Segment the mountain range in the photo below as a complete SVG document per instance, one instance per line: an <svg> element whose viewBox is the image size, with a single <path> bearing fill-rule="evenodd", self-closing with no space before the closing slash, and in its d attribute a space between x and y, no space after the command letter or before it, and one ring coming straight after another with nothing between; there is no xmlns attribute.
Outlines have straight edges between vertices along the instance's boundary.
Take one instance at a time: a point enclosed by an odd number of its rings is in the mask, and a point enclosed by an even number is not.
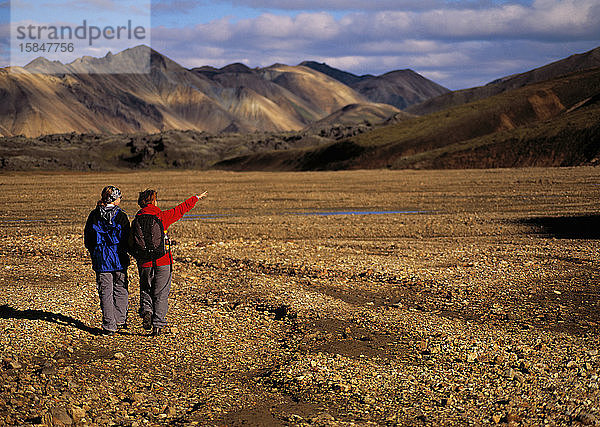
<svg viewBox="0 0 600 427"><path fill-rule="evenodd" d="M392 105L400 109L404 109L411 105L417 104L427 100L450 92L448 89L432 81L409 69L393 71L379 76L367 75L359 76L333 68L325 64L312 61L305 61L300 64L325 74L349 86L367 98L370 102L382 103Z"/></svg>
<svg viewBox="0 0 600 427"><path fill-rule="evenodd" d="M446 109L455 106L479 100L528 85L552 79L559 76L600 66L600 47L584 53L573 55L569 57L526 72L500 78L483 86L450 92L421 102L416 105L408 106L407 111L418 115L425 115Z"/></svg>
<svg viewBox="0 0 600 427"><path fill-rule="evenodd" d="M404 169L477 168L600 165L600 67L595 67L505 91L492 96L446 108L436 112L376 127L370 131L316 147L253 153L224 160L215 167L234 170L323 170L379 168Z"/></svg>
<svg viewBox="0 0 600 427"><path fill-rule="evenodd" d="M268 67L252 69L242 64L232 64L219 69L208 67L187 69L146 46L137 46L114 55L110 53L102 58L83 57L69 64L39 58L21 68L0 69L0 94L5 102L0 107L0 132L1 136L24 135L29 137L66 132L114 134L138 132L151 133L175 129L212 132L298 131L333 114L338 118L344 114L340 110L349 105L361 106L375 112L375 117L390 116L406 106L449 91L409 70L394 72L381 76L355 76L356 81L349 85L330 75L318 70L314 62L306 62L296 66L277 64ZM128 70L147 57L149 52L151 60L150 74L110 74L111 69Z"/></svg>
<svg viewBox="0 0 600 427"><path fill-rule="evenodd" d="M220 68L204 67L188 69L151 50L151 74L88 74L89 70L108 70L114 62L122 70L139 60L139 56L149 51L143 46L101 58L86 57L66 65L39 59L22 68L0 69L0 94L5 102L0 105L0 132L7 136L0 139L0 169L62 169L97 170L152 167L248 170L324 170L363 168L481 168L500 167L600 165L600 47L520 74L503 77L485 86L451 92L407 69L378 76L358 76L315 62L304 62L297 66L277 64L263 68L251 68L239 63Z"/></svg>

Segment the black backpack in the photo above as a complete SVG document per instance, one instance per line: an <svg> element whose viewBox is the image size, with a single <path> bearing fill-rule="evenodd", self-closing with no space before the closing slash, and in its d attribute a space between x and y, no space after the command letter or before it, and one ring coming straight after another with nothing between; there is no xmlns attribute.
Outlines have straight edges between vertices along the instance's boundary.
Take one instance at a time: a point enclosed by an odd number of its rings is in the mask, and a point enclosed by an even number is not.
<svg viewBox="0 0 600 427"><path fill-rule="evenodd" d="M161 221L157 216L149 214L137 214L131 224L131 238L130 245L132 255L140 262L144 262L155 261L168 253L168 244L163 225Z"/></svg>

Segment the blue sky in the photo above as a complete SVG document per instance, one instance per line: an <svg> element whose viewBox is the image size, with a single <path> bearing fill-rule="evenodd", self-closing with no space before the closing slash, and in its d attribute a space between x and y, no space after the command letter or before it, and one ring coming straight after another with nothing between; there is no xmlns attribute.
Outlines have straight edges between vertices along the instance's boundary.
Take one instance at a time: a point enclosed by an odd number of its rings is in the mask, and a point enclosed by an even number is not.
<svg viewBox="0 0 600 427"><path fill-rule="evenodd" d="M528 70L562 58L600 46L600 0L536 0L522 1L468 0L236 0L225 1L205 0L147 0L152 2L152 47L186 67L209 65L220 67L233 62L242 62L252 67L265 66L278 62L295 65L304 60L315 60L357 74L379 74L396 69L409 68L451 89L457 89L481 85L500 77ZM100 13L114 7L123 17L130 13L118 8L124 3L114 0L58 0L54 3L88 3ZM6 65L7 46L0 43L0 65ZM6 19L7 1L0 0L0 13ZM4 42L8 38L5 25L4 33L0 33Z"/></svg>

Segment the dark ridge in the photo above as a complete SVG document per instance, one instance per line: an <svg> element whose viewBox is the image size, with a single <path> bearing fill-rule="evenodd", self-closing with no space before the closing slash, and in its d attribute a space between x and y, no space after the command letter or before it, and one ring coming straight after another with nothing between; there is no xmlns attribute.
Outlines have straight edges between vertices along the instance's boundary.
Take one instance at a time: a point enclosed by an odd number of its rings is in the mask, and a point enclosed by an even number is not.
<svg viewBox="0 0 600 427"><path fill-rule="evenodd" d="M331 77L347 85L351 85L360 81L366 77L373 77L370 75L364 76L360 76L331 67L324 63L320 63L313 61L305 61L299 64L299 65L307 67L322 73Z"/></svg>
<svg viewBox="0 0 600 427"><path fill-rule="evenodd" d="M254 72L253 70L244 64L240 63L233 63L221 68L219 71L225 73L243 73L250 74Z"/></svg>

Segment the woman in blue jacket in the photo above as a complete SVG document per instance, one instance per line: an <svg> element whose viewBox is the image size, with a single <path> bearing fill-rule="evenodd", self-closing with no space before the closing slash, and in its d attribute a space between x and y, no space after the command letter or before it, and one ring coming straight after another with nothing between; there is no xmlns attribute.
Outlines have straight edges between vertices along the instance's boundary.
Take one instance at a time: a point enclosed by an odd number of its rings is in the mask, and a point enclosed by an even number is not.
<svg viewBox="0 0 600 427"><path fill-rule="evenodd" d="M93 269L96 273L96 279L103 319L102 324L103 334L113 335L117 329L127 328L128 293L128 284L127 269L130 263L127 247L130 225L128 217L119 206L121 199L121 192L116 186L107 186L102 191L101 198L97 203L97 207L89 215L85 226L84 237L85 246L90 253Z"/></svg>

